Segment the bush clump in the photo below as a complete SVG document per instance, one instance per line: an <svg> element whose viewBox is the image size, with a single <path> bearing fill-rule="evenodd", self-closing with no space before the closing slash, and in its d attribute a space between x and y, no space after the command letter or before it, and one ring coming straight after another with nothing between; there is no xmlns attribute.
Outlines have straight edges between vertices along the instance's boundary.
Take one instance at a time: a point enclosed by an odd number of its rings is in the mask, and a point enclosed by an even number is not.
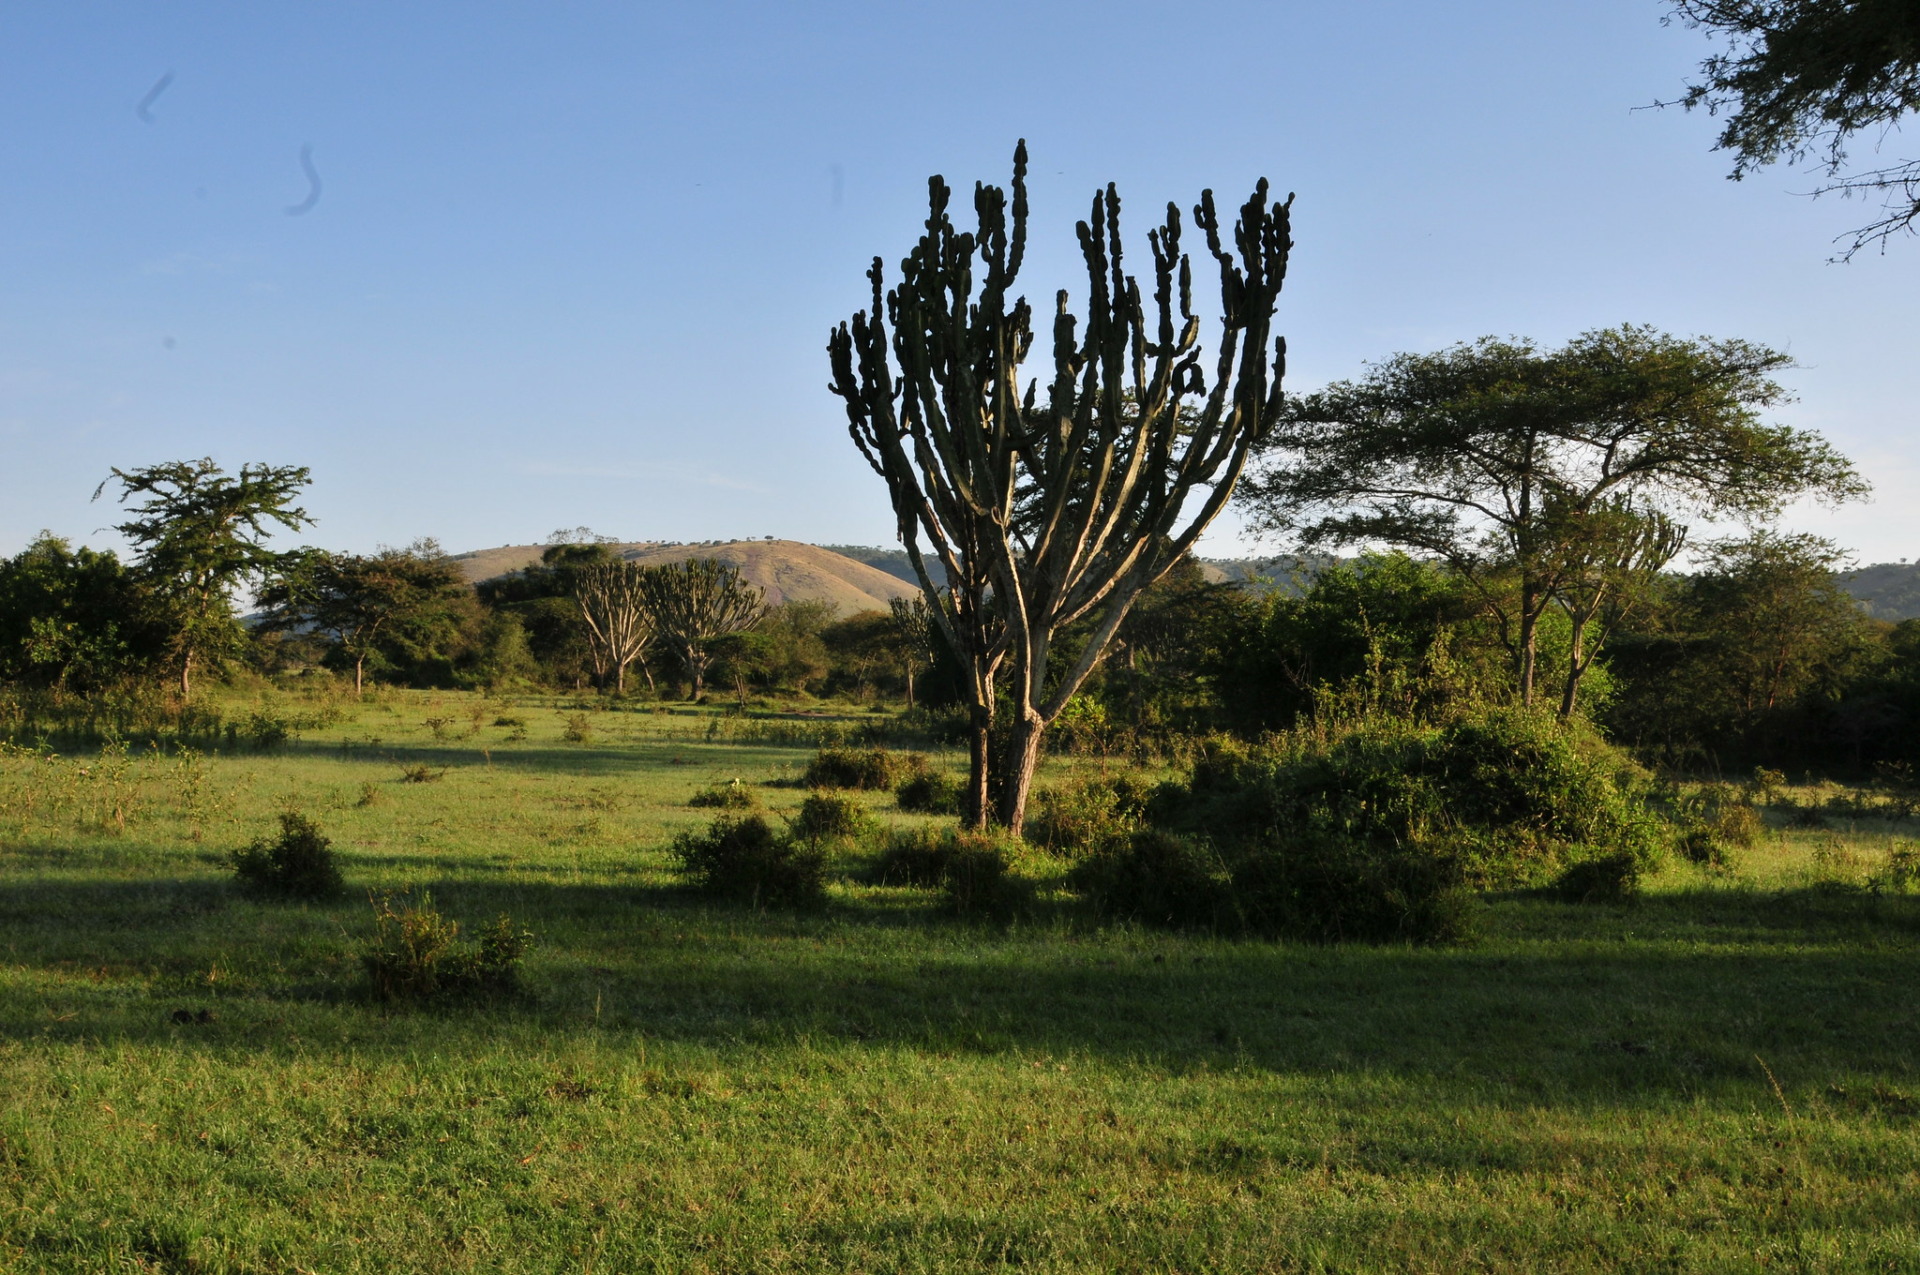
<svg viewBox="0 0 1920 1275"><path fill-rule="evenodd" d="M1087 781L1037 793L1023 833L1030 843L1059 856L1112 851L1124 844L1139 827L1152 792L1145 785L1125 777Z"/></svg>
<svg viewBox="0 0 1920 1275"><path fill-rule="evenodd" d="M812 788L824 788L883 791L891 789L909 764L885 749L826 748L818 752L802 776L803 785Z"/></svg>
<svg viewBox="0 0 1920 1275"><path fill-rule="evenodd" d="M1554 883L1553 892L1565 902L1580 904L1614 904L1631 902L1639 896L1642 871L1642 863L1630 853L1623 852L1582 860L1571 864Z"/></svg>
<svg viewBox="0 0 1920 1275"><path fill-rule="evenodd" d="M702 894L776 905L801 906L817 903L823 895L825 856L817 844L777 832L760 814L741 817L721 816L703 832L682 833L671 847L682 873Z"/></svg>
<svg viewBox="0 0 1920 1275"><path fill-rule="evenodd" d="M495 994L512 990L517 984L519 967L535 938L503 913L473 941L462 941L459 924L434 909L430 894L423 893L417 904L407 895L387 895L374 900L376 932L361 957L373 996L385 1001L417 1001L452 995Z"/></svg>
<svg viewBox="0 0 1920 1275"><path fill-rule="evenodd" d="M292 897L321 899L338 895L345 885L328 838L321 835L316 825L299 812L288 811L279 816L280 830L278 838L258 840L233 854L232 865L239 884L258 892Z"/></svg>
<svg viewBox="0 0 1920 1275"><path fill-rule="evenodd" d="M1137 803L1143 830L1119 838L1097 822L1083 824L1097 846L1073 878L1100 911L1156 924L1209 926L1323 942L1453 942L1470 932L1474 889L1545 882L1576 860L1619 854L1649 864L1661 851L1658 821L1644 808L1638 771L1583 729L1525 709L1476 707L1434 724L1381 717L1290 735L1260 751L1215 742L1202 753L1185 784L1164 785ZM1114 825L1124 829L1127 812L1115 802Z"/></svg>
<svg viewBox="0 0 1920 1275"><path fill-rule="evenodd" d="M1006 920L1029 906L1035 895L1034 883L1020 875L1006 844L989 835L948 828L936 830L923 828L894 832L870 869L869 879L878 884L942 890L948 909L958 915Z"/></svg>
<svg viewBox="0 0 1920 1275"><path fill-rule="evenodd" d="M924 764L896 784L895 797L898 808L904 812L957 817L961 812L963 785L958 778ZM919 758L919 754L909 754L909 760Z"/></svg>
<svg viewBox="0 0 1920 1275"><path fill-rule="evenodd" d="M852 840L872 831L873 823L855 799L826 792L815 792L809 794L789 823L790 834L796 838L811 843Z"/></svg>
<svg viewBox="0 0 1920 1275"><path fill-rule="evenodd" d="M1740 792L1726 785L1716 784L1707 786L1679 800L1676 815L1676 847L1684 858L1701 866L1720 868L1728 864L1734 850L1752 849L1766 831L1766 824L1753 804L1752 792Z"/></svg>
<svg viewBox="0 0 1920 1275"><path fill-rule="evenodd" d="M742 783L737 777L725 783L716 783L696 792L687 803L690 807L746 810L758 807L758 800L752 788Z"/></svg>

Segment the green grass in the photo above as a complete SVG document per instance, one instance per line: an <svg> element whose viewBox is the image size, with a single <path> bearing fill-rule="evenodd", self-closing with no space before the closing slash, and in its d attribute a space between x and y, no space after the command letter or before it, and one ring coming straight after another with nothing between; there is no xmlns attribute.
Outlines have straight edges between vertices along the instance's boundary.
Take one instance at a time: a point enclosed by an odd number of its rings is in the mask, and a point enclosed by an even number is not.
<svg viewBox="0 0 1920 1275"><path fill-rule="evenodd" d="M0 759L0 1271L682 1271L686 1270L1677 1271L1920 1270L1920 899L1860 889L1902 829L1881 824L1775 833L1720 874L1675 865L1635 908L1580 908L1517 895L1488 901L1479 942L1458 949L1310 948L1096 928L1065 903L1009 929L945 920L934 894L856 885L845 863L823 911L794 915L708 905L679 891L666 863L669 837L712 816L684 802L709 783L798 775L811 750L709 740L709 717L592 711L587 743L566 743L566 703L387 694L271 752L205 758ZM517 998L415 1010L377 1005L360 995L357 948L373 927L366 889L429 888L442 911L476 925L506 910L541 936ZM221 856L266 832L289 803L314 818L342 853L351 897L327 906L261 903L233 889ZM759 787L775 812L798 806L800 789ZM885 794L861 795L876 815L904 823ZM173 1023L178 1008L213 1010L212 1023Z"/></svg>

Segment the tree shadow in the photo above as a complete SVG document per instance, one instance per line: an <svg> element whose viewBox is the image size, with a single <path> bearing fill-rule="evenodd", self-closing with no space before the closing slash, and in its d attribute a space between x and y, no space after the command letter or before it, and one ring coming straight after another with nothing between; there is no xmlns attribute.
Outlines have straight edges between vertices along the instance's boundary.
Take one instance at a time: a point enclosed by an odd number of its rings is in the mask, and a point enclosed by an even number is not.
<svg viewBox="0 0 1920 1275"><path fill-rule="evenodd" d="M407 1010L372 1003L358 990L358 948L372 924L364 897L307 905L262 903L213 880L38 882L0 894L7 972L0 980L0 1038L122 1040L271 1055L336 1047L399 1058L427 1046L447 1054L498 1049L503 1039L537 1052L574 1038L633 1037L736 1052L816 1040L931 1054L1100 1059L1154 1069L1385 1076L1485 1090L1489 1101L1611 1101L1753 1089L1760 1059L1791 1084L1908 1075L1919 1050L1920 900L1821 894L1734 901L1679 895L1627 910L1522 904L1509 934L1470 948L1318 947L1093 928L1066 920L998 928L943 918L927 896L901 890L815 913L776 913L712 904L675 889L556 884L467 876L425 886L442 912L475 926L505 911L543 937L517 997ZM184 1031L173 1010L216 1009L213 1026Z"/></svg>

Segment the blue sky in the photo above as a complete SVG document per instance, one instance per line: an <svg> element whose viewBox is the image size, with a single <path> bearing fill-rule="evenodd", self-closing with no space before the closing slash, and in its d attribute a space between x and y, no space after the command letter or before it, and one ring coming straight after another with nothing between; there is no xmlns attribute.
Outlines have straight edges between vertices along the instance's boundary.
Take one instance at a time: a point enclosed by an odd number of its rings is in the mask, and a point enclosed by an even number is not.
<svg viewBox="0 0 1920 1275"><path fill-rule="evenodd" d="M1034 297L1075 282L1073 226L1098 183L1118 182L1142 251L1150 210L1209 186L1236 203L1261 174L1296 194L1294 266L1281 310L1297 389L1358 372L1364 360L1494 333L1551 342L1622 321L1771 343L1797 356L1787 421L1826 432L1877 484L1874 504L1791 516L1876 562L1920 555L1920 483L1911 406L1920 396L1920 242L1830 266L1831 239L1865 217L1861 206L1796 197L1813 179L1787 170L1732 184L1707 117L1636 108L1673 94L1710 46L1647 0L1605 5L1544 0L961 4L92 4L10 7L0 110L0 552L14 552L42 527L105 546L113 509L87 500L108 469L202 455L312 466L313 542L355 551L432 534L454 550L533 540L578 524L634 540L782 536L822 542L891 543L885 494L850 446L822 353L828 326L864 304L867 259L903 255L923 218L926 175L1004 181L1017 136L1033 150L1034 250L1022 279ZM1216 554L1241 547L1231 524L1209 541Z"/></svg>

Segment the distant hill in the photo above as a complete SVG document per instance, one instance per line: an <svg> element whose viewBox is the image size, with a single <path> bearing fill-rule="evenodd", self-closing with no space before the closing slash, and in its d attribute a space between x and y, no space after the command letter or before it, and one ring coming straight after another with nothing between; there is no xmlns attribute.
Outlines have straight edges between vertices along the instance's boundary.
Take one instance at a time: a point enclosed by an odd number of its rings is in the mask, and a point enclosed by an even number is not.
<svg viewBox="0 0 1920 1275"><path fill-rule="evenodd" d="M1212 583L1234 583L1246 586L1257 592L1273 588L1297 593L1303 581L1339 558L1328 556L1306 557L1287 555L1262 558L1198 558L1205 578ZM911 584L917 583L905 550L866 546L826 545L819 547L867 564Z"/></svg>
<svg viewBox="0 0 1920 1275"><path fill-rule="evenodd" d="M1891 621L1920 617L1920 563L1884 563L1871 565L1839 576L1841 585L1861 603L1863 611L1874 618Z"/></svg>
<svg viewBox="0 0 1920 1275"><path fill-rule="evenodd" d="M844 616L867 610L887 610L890 598L911 595L917 591L894 575L825 548L786 540L753 540L747 541L675 543L659 542L610 545L623 558L649 566L697 558L713 558L737 568L744 578L763 589L770 604L792 601L828 601ZM516 545L453 555L471 583L538 564L545 546Z"/></svg>

